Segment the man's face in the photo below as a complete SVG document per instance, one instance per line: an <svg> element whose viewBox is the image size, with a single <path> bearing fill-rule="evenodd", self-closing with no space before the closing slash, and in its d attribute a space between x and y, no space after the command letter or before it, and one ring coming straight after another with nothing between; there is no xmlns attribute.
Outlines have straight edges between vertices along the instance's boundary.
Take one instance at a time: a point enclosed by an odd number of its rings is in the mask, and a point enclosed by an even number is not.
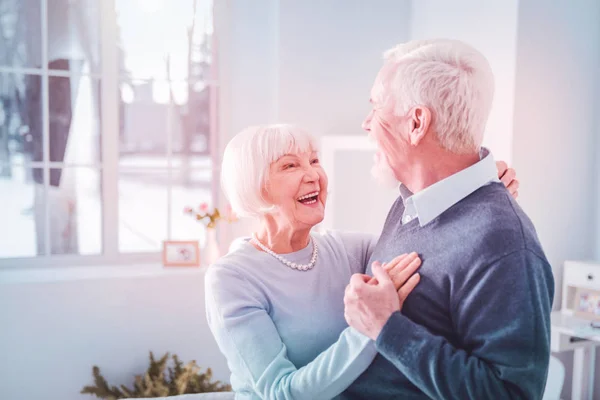
<svg viewBox="0 0 600 400"><path fill-rule="evenodd" d="M393 128L390 122L397 120L393 113L393 105L390 101L386 99L386 89L383 83L383 75L387 72L383 68L378 75L372 88L370 101L372 109L362 124L363 128L368 132L370 138L376 142L378 150L375 156L374 164L371 170L372 174L378 182L387 187L397 188L399 182L389 162L389 157L395 154L393 148L395 141L393 141Z"/></svg>

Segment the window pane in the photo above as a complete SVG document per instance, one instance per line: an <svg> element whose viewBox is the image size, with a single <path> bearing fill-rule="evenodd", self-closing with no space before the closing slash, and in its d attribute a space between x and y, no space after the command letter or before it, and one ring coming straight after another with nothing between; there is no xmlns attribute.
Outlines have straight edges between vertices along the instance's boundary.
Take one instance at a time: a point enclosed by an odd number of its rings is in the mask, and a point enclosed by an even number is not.
<svg viewBox="0 0 600 400"><path fill-rule="evenodd" d="M168 147L172 152L171 166L175 168L210 168L210 117L211 95L215 92L212 74L212 0L203 0L135 2L127 0L116 0L119 29L119 43L122 49L121 72L122 128L120 162L121 167L154 167L167 168Z"/></svg>
<svg viewBox="0 0 600 400"><path fill-rule="evenodd" d="M8 73L0 73L0 164L9 163L25 163L31 161L42 161L43 154L41 101L41 77L37 75L28 75Z"/></svg>
<svg viewBox="0 0 600 400"><path fill-rule="evenodd" d="M175 170L172 175L173 179L171 217L172 221L171 230L171 238L175 240L200 240L202 246L205 239L206 227L205 221L197 221L189 215L183 212L186 207L199 208L201 204L206 203L212 212L212 170L193 170L186 172L183 170Z"/></svg>
<svg viewBox="0 0 600 400"><path fill-rule="evenodd" d="M50 242L51 254L78 254L83 255L98 254L102 253L102 206L100 188L101 170L92 168L55 168L50 170L50 184L46 195L50 207Z"/></svg>
<svg viewBox="0 0 600 400"><path fill-rule="evenodd" d="M160 251L162 247L162 241L167 239L168 233L167 226L168 208L167 201L169 181L168 172L164 170L121 170L119 176L119 252L143 252Z"/></svg>
<svg viewBox="0 0 600 400"><path fill-rule="evenodd" d="M145 1L115 0L119 29L119 44L122 50L121 71L126 77L137 79L202 80L203 64L210 62L210 39L213 33L212 18L212 0L189 0L169 1L163 0Z"/></svg>
<svg viewBox="0 0 600 400"><path fill-rule="evenodd" d="M43 241L44 234L45 200L43 184L36 184L33 178L34 174L43 177L42 170L20 167L5 166L1 169L0 178L0 198L2 202L0 209L0 252L0 258L31 257L44 254Z"/></svg>
<svg viewBox="0 0 600 400"><path fill-rule="evenodd" d="M176 124L177 120L172 116L173 108L168 105L168 86L165 81L137 81L132 83L122 82L121 87L122 104L121 111L121 125L122 133L120 137L120 167L130 167L167 168L167 131L169 127L169 121L173 121L174 129L178 129ZM166 98L157 97L156 90L160 90L167 86Z"/></svg>
<svg viewBox="0 0 600 400"><path fill-rule="evenodd" d="M48 28L47 36L48 44L48 68L52 70L67 70L78 73L85 68L90 72L100 72L100 39L99 28L100 2L96 0L81 1L65 0L48 0L47 24Z"/></svg>
<svg viewBox="0 0 600 400"><path fill-rule="evenodd" d="M41 0L0 0L0 66L16 67L41 68Z"/></svg>
<svg viewBox="0 0 600 400"><path fill-rule="evenodd" d="M101 81L85 76L78 75L70 77L49 77L49 127L50 161L57 162L85 164L94 164L100 161L100 106L100 98L99 93Z"/></svg>
<svg viewBox="0 0 600 400"><path fill-rule="evenodd" d="M211 165L209 160L211 145L211 112L217 112L211 109L212 104L210 96L214 95L216 88L208 85L204 82L198 81L175 89L181 91L182 102L176 102L173 106L173 117L177 123L172 124L172 150L176 160L180 160L183 167L207 167Z"/></svg>
<svg viewBox="0 0 600 400"><path fill-rule="evenodd" d="M150 81L123 81L121 85L122 104L121 108L120 167L143 167L168 168L168 147L170 139L172 168L210 168L210 113L209 88L202 84L192 84L188 86L186 82L170 82L158 80ZM169 103L171 95L175 102ZM176 92L183 97L177 98ZM187 100L190 99L191 111Z"/></svg>

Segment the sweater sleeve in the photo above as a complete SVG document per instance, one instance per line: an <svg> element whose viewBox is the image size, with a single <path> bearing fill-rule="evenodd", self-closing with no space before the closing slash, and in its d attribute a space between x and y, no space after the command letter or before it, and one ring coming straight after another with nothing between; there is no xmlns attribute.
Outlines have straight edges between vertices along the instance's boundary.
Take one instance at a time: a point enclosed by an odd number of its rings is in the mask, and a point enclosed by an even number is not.
<svg viewBox="0 0 600 400"><path fill-rule="evenodd" d="M452 316L457 332L458 343L451 343L443 337L434 335L399 312L394 313L385 325L376 342L379 352L398 368L407 378L428 396L435 399L459 398L464 399L541 399L544 390L548 369L550 350L550 314L554 291L554 285L551 268L547 262L528 250L519 250L484 268L468 271L451 301Z"/></svg>
<svg viewBox="0 0 600 400"><path fill-rule="evenodd" d="M344 330L337 341L310 363L298 369L287 357L286 349L268 312L269 305L259 289L252 285L235 271L213 266L207 271L206 284L206 302L208 323L221 351L226 357L233 374L251 382L257 395L265 399L329 399L335 397L349 386L370 364L377 353L374 342L351 328Z"/></svg>
<svg viewBox="0 0 600 400"><path fill-rule="evenodd" d="M336 232L340 237L346 249L352 273L366 273L369 261L378 240L378 236L366 233L337 231L339 232Z"/></svg>

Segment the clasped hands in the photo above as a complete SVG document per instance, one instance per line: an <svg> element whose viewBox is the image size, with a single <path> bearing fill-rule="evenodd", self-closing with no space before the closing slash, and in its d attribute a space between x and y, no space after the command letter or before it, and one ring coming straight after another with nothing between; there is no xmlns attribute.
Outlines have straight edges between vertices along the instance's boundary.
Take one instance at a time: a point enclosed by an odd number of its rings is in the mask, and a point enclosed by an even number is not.
<svg viewBox="0 0 600 400"><path fill-rule="evenodd" d="M345 307L345 318L348 324L358 331L371 339L376 340L387 321L394 312L401 311L403 304L408 296L420 281L420 275L416 272L421 265L421 260L415 252L408 254L403 254L384 264L377 261L372 264L373 277L362 274L354 274L351 278L350 282L345 291L344 301Z"/></svg>

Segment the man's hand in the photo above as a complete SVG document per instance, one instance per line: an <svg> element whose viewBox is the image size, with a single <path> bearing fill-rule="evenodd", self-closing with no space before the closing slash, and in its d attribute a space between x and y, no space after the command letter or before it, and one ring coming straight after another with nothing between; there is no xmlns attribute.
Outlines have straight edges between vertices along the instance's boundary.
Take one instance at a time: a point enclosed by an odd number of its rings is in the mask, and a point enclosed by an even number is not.
<svg viewBox="0 0 600 400"><path fill-rule="evenodd" d="M418 283L420 279L419 273L412 275L397 292L391 279L380 263L373 263L372 268L376 282L371 282L371 277L361 274L354 274L346 290L344 299L345 307L345 318L348 324L371 339L376 340L386 322L393 313L402 309L405 299Z"/></svg>
<svg viewBox="0 0 600 400"><path fill-rule="evenodd" d="M498 172L498 177L501 181L507 188L511 195L516 199L518 196L519 182L516 178L516 172L513 168L508 168L506 162L502 161L497 161L496 164Z"/></svg>
<svg viewBox="0 0 600 400"><path fill-rule="evenodd" d="M399 290L406 282L418 269L421 265L421 260L416 252L408 254L403 254L398 256L388 263L382 265L384 269L390 277L394 285L396 290ZM376 282L375 277L370 280Z"/></svg>

